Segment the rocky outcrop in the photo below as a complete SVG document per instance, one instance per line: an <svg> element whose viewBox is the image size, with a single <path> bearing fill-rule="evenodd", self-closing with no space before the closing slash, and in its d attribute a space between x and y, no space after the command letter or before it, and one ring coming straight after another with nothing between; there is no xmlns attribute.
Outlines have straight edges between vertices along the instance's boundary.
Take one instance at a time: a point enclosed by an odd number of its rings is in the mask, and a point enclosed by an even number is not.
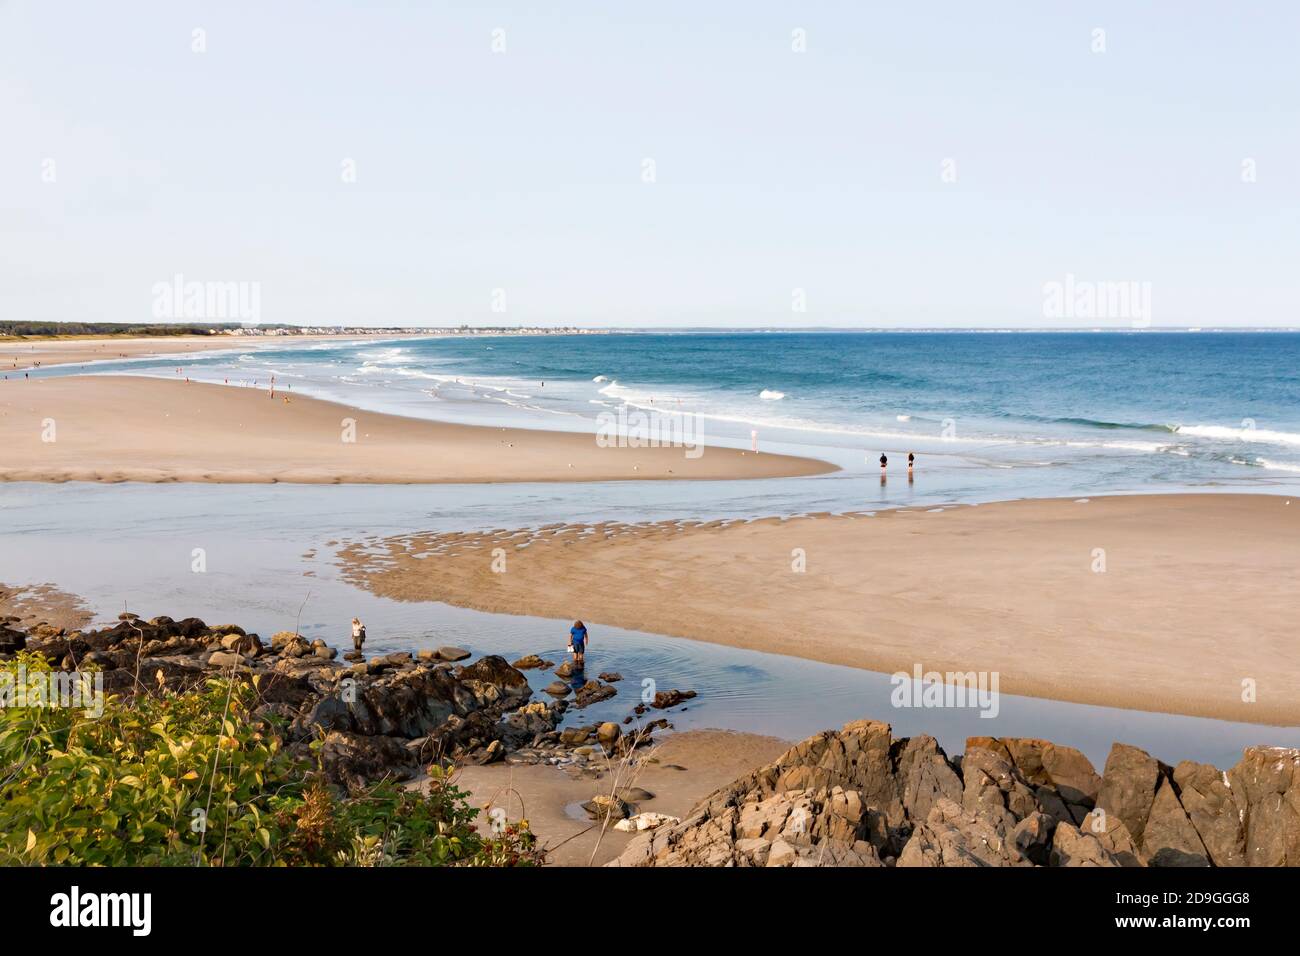
<svg viewBox="0 0 1300 956"><path fill-rule="evenodd" d="M1141 837L1140 847L1148 865L1176 867L1209 865L1208 855L1200 838L1181 803L1172 780L1163 776L1154 799L1149 819Z"/></svg>
<svg viewBox="0 0 1300 956"><path fill-rule="evenodd" d="M1274 747L1254 747L1246 750L1242 760L1224 776L1224 782L1233 792L1244 829L1244 848L1245 864L1251 866L1300 866L1300 750Z"/></svg>
<svg viewBox="0 0 1300 956"><path fill-rule="evenodd" d="M92 665L102 673L104 693L125 696L186 691L217 675L253 682L259 699L254 715L272 724L290 752L316 761L332 783L354 784L386 775L404 777L432 761L492 762L521 747L558 743L557 727L565 704L528 704L532 694L525 676L501 657L488 656L457 667L448 661L467 658L464 649L445 647L418 661L408 653L389 654L350 664L335 661L336 649L289 631L276 632L268 644L234 624L209 626L197 618L156 617L146 621L127 612L111 627L81 632L39 625L24 634L12 625L0 628L0 653L7 657L24 649L44 657L53 667L71 670Z"/></svg>
<svg viewBox="0 0 1300 956"><path fill-rule="evenodd" d="M469 651L451 646L370 656L349 652L339 662L336 649L293 631L277 631L268 642L234 624L208 625L199 619L143 618L128 612L109 628L73 632L39 622L27 629L12 619L0 621L0 661L26 649L62 670L96 668L106 693L121 696L187 691L218 675L253 683L258 697L254 716L269 723L288 751L319 767L332 783L351 785L383 776L404 778L433 762L472 764L551 764L575 776L600 778L612 760L651 744L653 732L670 726L665 718L646 720L625 731L612 722L559 728L567 711L615 696L617 689L597 681L587 681L568 702L573 687L561 680L552 701L534 701L526 676L502 657L489 655L468 661Z"/></svg>
<svg viewBox="0 0 1300 956"><path fill-rule="evenodd" d="M895 740L887 723L860 721L803 740L773 762L710 794L679 822L637 834L611 866L1056 866L1067 867L1300 865L1300 751L1265 747L1246 749L1240 762L1226 774L1209 765L1185 762L1172 769L1136 748L1116 743L1100 776L1082 752L1041 739L969 737L964 755L950 759L930 736Z"/></svg>
<svg viewBox="0 0 1300 956"><path fill-rule="evenodd" d="M1246 865L1246 842L1245 807L1239 804L1227 776L1211 765L1184 761L1173 770L1173 779L1180 801L1213 866L1223 867Z"/></svg>
<svg viewBox="0 0 1300 956"><path fill-rule="evenodd" d="M1160 763L1138 748L1118 743L1113 745L1105 765L1102 785L1097 800L1097 805L1122 822L1134 839L1141 839L1151 812L1157 787L1162 771Z"/></svg>

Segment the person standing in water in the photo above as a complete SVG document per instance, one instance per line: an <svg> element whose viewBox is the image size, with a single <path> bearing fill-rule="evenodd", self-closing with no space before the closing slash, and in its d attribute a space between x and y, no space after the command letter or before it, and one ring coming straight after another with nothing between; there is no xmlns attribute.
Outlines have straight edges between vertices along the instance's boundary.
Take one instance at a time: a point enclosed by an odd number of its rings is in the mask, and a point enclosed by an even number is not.
<svg viewBox="0 0 1300 956"><path fill-rule="evenodd" d="M914 466L915 457L914 453L909 452L908 457L908 470L910 474Z"/></svg>
<svg viewBox="0 0 1300 956"><path fill-rule="evenodd" d="M366 638L366 629L363 623L359 619L354 617L351 623L352 638L355 652L359 654L362 652L363 645Z"/></svg>
<svg viewBox="0 0 1300 956"><path fill-rule="evenodd" d="M576 667L580 670L584 668L585 660L585 648L588 638L587 629L581 620L577 620L571 629L570 648L574 655Z"/></svg>
<svg viewBox="0 0 1300 956"><path fill-rule="evenodd" d="M886 454L882 453L879 459L880 467L883 473L886 469L888 460Z"/></svg>

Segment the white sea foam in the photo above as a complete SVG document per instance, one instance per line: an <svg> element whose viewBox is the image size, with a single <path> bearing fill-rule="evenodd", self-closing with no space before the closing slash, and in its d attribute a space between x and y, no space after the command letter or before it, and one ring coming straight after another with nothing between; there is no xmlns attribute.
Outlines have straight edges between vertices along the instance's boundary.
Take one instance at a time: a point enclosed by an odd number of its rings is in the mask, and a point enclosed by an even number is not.
<svg viewBox="0 0 1300 956"><path fill-rule="evenodd" d="M752 427L780 429L859 438L894 439L912 442L928 440L946 445L985 445L1003 443L1015 443L1014 440L983 437L956 437L945 439L938 435L927 435L922 433L839 426L796 418L784 418L752 414L748 410L716 409L701 411L698 406L710 401L710 396L672 395L644 392L620 385L615 381L600 390L600 394L617 399L630 406L670 414L691 412L704 418L716 421L742 424Z"/></svg>
<svg viewBox="0 0 1300 956"><path fill-rule="evenodd" d="M764 389L760 392L759 396L761 400L775 401L783 399L787 396L785 393L777 390L769 389Z"/></svg>
<svg viewBox="0 0 1300 956"><path fill-rule="evenodd" d="M1048 440L1040 443L1044 444L1061 445L1066 447L1089 448L1101 448L1148 453L1158 453L1171 450L1175 447L1168 443L1132 441L1062 441Z"/></svg>
<svg viewBox="0 0 1300 956"><path fill-rule="evenodd" d="M395 361L401 357L408 349L400 347L391 347L378 349L359 351L356 356L361 359L367 364L387 363Z"/></svg>
<svg viewBox="0 0 1300 956"><path fill-rule="evenodd" d="M1201 425L1183 426L1179 425L1174 430L1176 434L1227 441L1235 441L1300 446L1300 434L1252 427L1233 427L1213 425Z"/></svg>
<svg viewBox="0 0 1300 956"><path fill-rule="evenodd" d="M1294 463L1285 463L1272 461L1258 456L1255 460L1258 465L1268 470L1280 471L1291 473L1300 473L1300 464Z"/></svg>
<svg viewBox="0 0 1300 956"><path fill-rule="evenodd" d="M933 442L945 446L1000 445L1105 449L1150 454L1161 453L1175 447L1172 443L1128 440L1072 440L1024 435L1014 436L991 434L944 437L922 431L907 431L884 428L842 426L793 417L779 417L751 413L748 409L712 408L701 412L700 407L716 399L709 395L677 395L648 392L621 385L616 380L600 390L600 394L620 400L633 407L669 413L690 409L701 416L712 420L753 426L868 439L911 442Z"/></svg>

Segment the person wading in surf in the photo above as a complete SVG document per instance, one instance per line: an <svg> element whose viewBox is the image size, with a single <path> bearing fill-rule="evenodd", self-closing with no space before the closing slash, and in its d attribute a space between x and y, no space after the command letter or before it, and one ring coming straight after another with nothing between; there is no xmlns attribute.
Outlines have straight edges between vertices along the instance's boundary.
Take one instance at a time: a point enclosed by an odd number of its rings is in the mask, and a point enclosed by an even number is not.
<svg viewBox="0 0 1300 956"><path fill-rule="evenodd" d="M576 667L580 670L584 668L585 660L585 648L588 638L587 629L581 620L576 620L570 632L570 649L574 655Z"/></svg>

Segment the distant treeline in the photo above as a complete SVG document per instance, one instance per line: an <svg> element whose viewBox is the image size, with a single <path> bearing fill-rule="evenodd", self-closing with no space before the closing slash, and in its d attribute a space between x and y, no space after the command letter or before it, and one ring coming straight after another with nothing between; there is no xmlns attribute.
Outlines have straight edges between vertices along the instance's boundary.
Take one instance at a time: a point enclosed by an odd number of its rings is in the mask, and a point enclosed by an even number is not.
<svg viewBox="0 0 1300 956"><path fill-rule="evenodd" d="M239 323L172 323L160 324L68 322L0 321L0 336L45 336L100 335L165 336L208 334L210 330L225 330L239 327Z"/></svg>

